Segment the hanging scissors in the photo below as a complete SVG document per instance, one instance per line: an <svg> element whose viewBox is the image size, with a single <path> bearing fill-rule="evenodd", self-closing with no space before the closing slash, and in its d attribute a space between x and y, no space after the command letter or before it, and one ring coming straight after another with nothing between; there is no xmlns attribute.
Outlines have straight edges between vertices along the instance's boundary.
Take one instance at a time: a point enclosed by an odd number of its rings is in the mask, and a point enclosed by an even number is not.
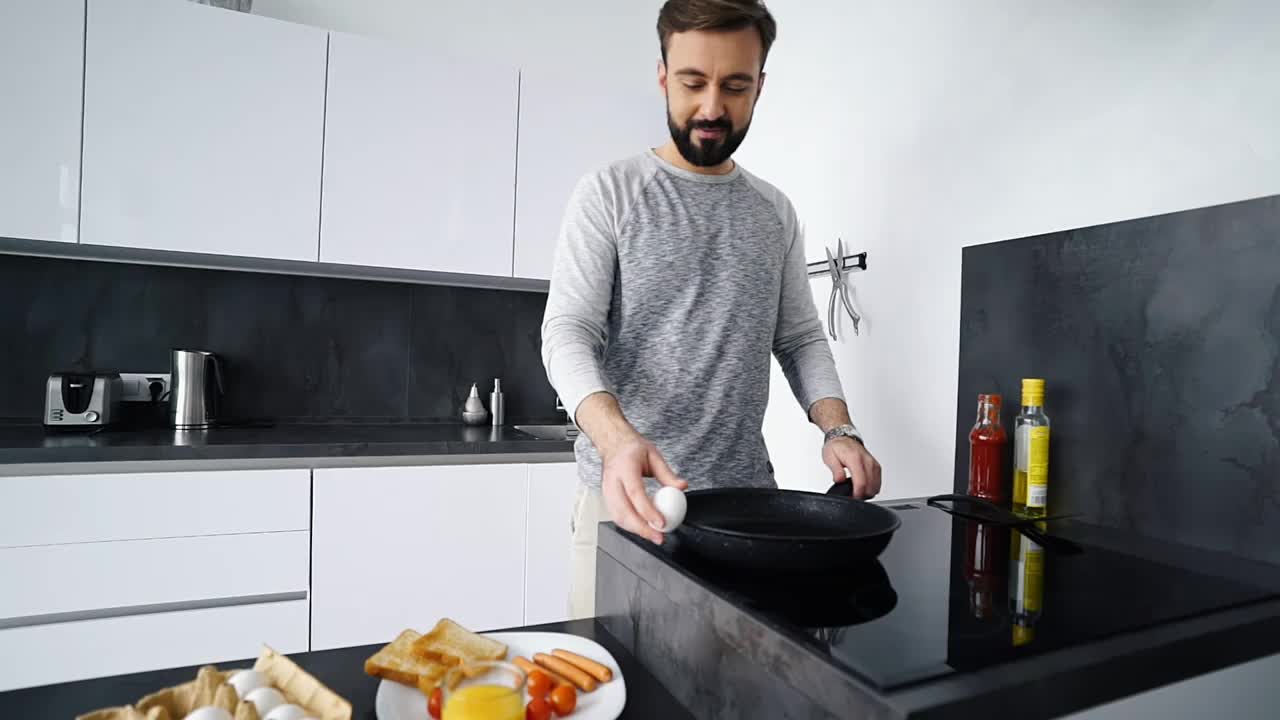
<svg viewBox="0 0 1280 720"><path fill-rule="evenodd" d="M833 257L830 248L825 249L829 271L833 283L829 303L828 321L829 333L833 341L837 340L836 329L836 318L837 312L836 301L838 295L845 309L852 319L854 335L859 334L860 315L855 310L848 296L848 282L842 266L844 259L843 241L838 239L837 256Z"/></svg>

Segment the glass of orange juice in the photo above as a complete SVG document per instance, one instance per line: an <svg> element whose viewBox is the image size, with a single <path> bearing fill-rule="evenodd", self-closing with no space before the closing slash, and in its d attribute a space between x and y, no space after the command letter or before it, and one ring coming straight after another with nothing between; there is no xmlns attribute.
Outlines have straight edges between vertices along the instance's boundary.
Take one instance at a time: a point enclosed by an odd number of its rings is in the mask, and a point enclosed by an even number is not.
<svg viewBox="0 0 1280 720"><path fill-rule="evenodd" d="M460 665L449 670L442 680L442 720L525 720L524 696L525 674L520 668L507 662L485 661Z"/></svg>

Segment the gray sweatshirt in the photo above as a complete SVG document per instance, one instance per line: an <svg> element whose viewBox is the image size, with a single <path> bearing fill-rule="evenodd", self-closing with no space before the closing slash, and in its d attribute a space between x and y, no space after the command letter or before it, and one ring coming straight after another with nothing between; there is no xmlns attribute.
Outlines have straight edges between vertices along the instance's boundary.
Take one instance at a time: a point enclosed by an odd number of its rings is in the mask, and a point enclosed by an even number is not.
<svg viewBox="0 0 1280 720"><path fill-rule="evenodd" d="M696 488L728 486L771 487L775 485L761 425L769 396L770 353L776 357L805 412L820 398L844 398L831 354L810 293L803 238L793 207L782 192L737 166L729 175L704 176L677 168L650 151L584 176L571 196L559 238L542 332L542 352L549 379L573 416L585 397L600 390L615 395L627 419L657 446L677 474ZM575 447L581 481L598 488L601 483L600 454L583 433Z"/></svg>

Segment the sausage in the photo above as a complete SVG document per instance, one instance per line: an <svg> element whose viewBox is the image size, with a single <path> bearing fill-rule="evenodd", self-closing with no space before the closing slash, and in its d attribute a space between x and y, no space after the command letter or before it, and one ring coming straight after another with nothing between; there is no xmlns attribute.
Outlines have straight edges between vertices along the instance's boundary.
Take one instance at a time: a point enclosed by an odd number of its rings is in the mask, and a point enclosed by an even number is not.
<svg viewBox="0 0 1280 720"><path fill-rule="evenodd" d="M613 678L611 669L600 663L572 652L562 649L556 649L552 651L553 656L560 658L586 672L602 683L607 683Z"/></svg>
<svg viewBox="0 0 1280 720"><path fill-rule="evenodd" d="M516 656L512 662L527 674L535 670L542 672L547 675L552 679L556 686L565 685L574 685L570 681L552 670L542 667L521 656Z"/></svg>
<svg viewBox="0 0 1280 720"><path fill-rule="evenodd" d="M593 692L598 685L597 681L589 674L563 659L542 653L536 653L534 659L538 664L559 674L570 680L576 687L584 692Z"/></svg>

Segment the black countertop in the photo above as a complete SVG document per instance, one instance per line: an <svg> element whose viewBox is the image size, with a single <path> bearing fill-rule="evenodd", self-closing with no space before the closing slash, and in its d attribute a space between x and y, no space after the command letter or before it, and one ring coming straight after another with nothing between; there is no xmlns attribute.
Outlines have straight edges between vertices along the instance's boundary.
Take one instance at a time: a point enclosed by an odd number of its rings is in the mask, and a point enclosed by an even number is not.
<svg viewBox="0 0 1280 720"><path fill-rule="evenodd" d="M198 668L191 666L45 686L0 693L0 718L53 718L68 719L96 709L131 704L149 693L194 679ZM618 662L627 686L627 705L621 717L625 720L680 720L693 717L595 620L579 620L526 627L515 630L563 632L594 640L607 649ZM363 662L381 647L373 645L289 655L296 663L351 703L355 720L375 720L374 702L379 680L363 674ZM235 662L217 662L221 666L250 666L252 659Z"/></svg>
<svg viewBox="0 0 1280 720"><path fill-rule="evenodd" d="M414 424L263 424L185 431L171 429L105 429L98 431L50 431L40 426L0 425L0 465L28 464L246 460L253 461L304 461L390 457L409 458L446 456L571 455L572 442L538 439L507 426L498 428L426 423Z"/></svg>
<svg viewBox="0 0 1280 720"><path fill-rule="evenodd" d="M1072 522L1049 523L1051 532L1075 540L1084 550L1076 555L1033 548L1013 532L952 517L913 500L890 505L903 521L885 553L840 584L788 576L784 581L715 568L681 547L679 531L658 547L607 524L601 526L597 562L597 607L602 623L698 717L727 718L749 706L767 717L782 716L789 709L804 717L989 717L996 707L1026 718L1052 718L1280 651L1280 568Z"/></svg>

